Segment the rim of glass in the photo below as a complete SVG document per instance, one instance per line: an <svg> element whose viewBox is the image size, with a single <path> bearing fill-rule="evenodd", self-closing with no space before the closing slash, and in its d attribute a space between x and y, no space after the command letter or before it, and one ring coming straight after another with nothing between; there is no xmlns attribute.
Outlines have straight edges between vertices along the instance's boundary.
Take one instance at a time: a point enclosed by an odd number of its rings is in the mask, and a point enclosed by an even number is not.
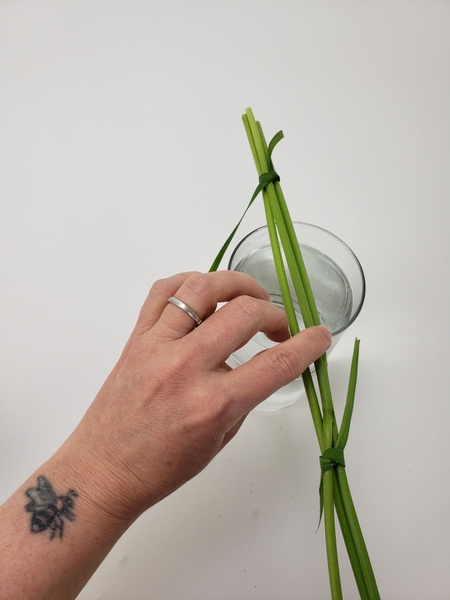
<svg viewBox="0 0 450 600"><path fill-rule="evenodd" d="M333 233L324 228L310 223L299 221L293 221L293 225L302 225L322 231L335 239L346 248L355 261L360 273L362 290L361 291L361 298L358 306L348 323L342 328L336 331L331 335L336 336L344 332L356 319L360 313L365 300L366 290L366 281L364 271L358 258L351 248L343 240ZM228 270L232 270L231 267L234 257L240 247L250 236L263 229L267 229L267 225L263 225L248 233L247 235L242 238L233 251L228 262ZM301 245L301 241L299 241L299 245Z"/></svg>

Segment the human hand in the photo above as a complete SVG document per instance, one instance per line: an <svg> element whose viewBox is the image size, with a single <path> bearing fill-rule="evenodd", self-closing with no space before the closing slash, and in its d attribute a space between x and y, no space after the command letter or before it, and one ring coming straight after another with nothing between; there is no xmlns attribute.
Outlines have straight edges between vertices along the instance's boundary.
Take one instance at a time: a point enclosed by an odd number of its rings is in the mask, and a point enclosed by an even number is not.
<svg viewBox="0 0 450 600"><path fill-rule="evenodd" d="M220 271L208 274L184 273L159 281L151 288L130 338L118 362L82 421L61 450L71 453L83 451L82 469L86 476L86 490L93 502L105 506L119 518L131 520L201 471L235 434L250 411L279 388L296 378L331 345L331 337L324 327L311 327L290 339L285 313L271 304L267 293L250 277L242 273ZM225 364L226 358L259 331L263 331L273 340L281 343L253 358L233 371ZM197 328L191 317L167 301L173 295L194 310L204 322ZM227 302L217 311L217 303Z"/></svg>

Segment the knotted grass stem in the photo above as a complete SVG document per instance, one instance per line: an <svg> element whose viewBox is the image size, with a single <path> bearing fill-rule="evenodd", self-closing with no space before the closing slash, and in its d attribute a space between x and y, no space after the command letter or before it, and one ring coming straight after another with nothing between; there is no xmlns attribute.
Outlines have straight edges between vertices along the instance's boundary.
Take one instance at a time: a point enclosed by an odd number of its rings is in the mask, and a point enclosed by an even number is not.
<svg viewBox="0 0 450 600"><path fill-rule="evenodd" d="M263 192L264 196L268 197L294 288L306 328L320 323L320 321L311 287L287 205L278 182L276 184L270 183ZM316 370L322 403L323 419L323 432L322 437L325 448L331 447L333 442L333 431L337 431L335 421L334 410L326 362L326 358L322 357L316 363ZM257 158L255 162L259 176L273 167L262 128L260 123L255 120L251 109L247 109L245 115L252 141L251 143L252 151Z"/></svg>
<svg viewBox="0 0 450 600"><path fill-rule="evenodd" d="M278 271L284 270L283 260L280 252L278 236L281 242L304 321L306 327L313 326L314 321L289 236L273 183L269 183L263 192L265 206L269 204L270 210L266 210L266 216L269 215L268 222L269 233L274 231L279 234L269 236L275 243L272 247L274 254L275 265ZM324 485L324 517L327 559L332 600L341 600L342 598L337 550L334 514L333 481L332 473L326 477ZM316 365L322 372L319 381L319 387L321 394L323 413L322 424L317 419L317 409L313 418L314 425L318 427L317 435L321 448L327 449L332 446L333 436L334 412L326 365L320 358ZM260 123L257 123L251 110L247 109L246 113L243 117L244 123L247 123L246 129L258 173L260 175L272 168L268 150ZM314 394L309 404L314 405ZM292 304L292 298L288 299L288 305Z"/></svg>
<svg viewBox="0 0 450 600"><path fill-rule="evenodd" d="M269 236L276 270L283 302L288 319L289 326L292 336L299 332L299 328L291 295L281 252L277 229L269 196L269 189L273 192L273 184L269 183L263 193L264 205ZM267 147L264 149L256 122L245 113L242 118L245 128L257 171L259 175L267 171L268 167L267 156ZM256 132L257 139L253 136Z"/></svg>
<svg viewBox="0 0 450 600"><path fill-rule="evenodd" d="M323 474L323 509L328 566L332 599L340 600L342 596L336 543L335 514L336 510L357 586L362 600L380 600L371 565L352 499L344 467L339 465ZM267 224L280 288L292 336L298 332L299 328L286 271L287 266L303 318L306 327L320 324L320 320L306 269L291 218L279 182L275 181L266 184L263 193ZM315 363L322 407L321 409L310 369L306 370L302 376L321 453L332 447L344 449L348 437L354 401L359 347L359 340L356 340L351 369L347 398L340 433L336 422L327 365L326 355L319 358ZM256 167L259 176L274 170L271 152L281 133L274 137L269 150L260 123L255 120L251 109L247 109L242 118Z"/></svg>
<svg viewBox="0 0 450 600"><path fill-rule="evenodd" d="M345 468L338 466L335 471L336 484L335 489L335 499L336 507L339 517L338 505L339 499L342 503L347 523L351 533L352 542L357 554L360 568L363 575L364 588L370 600L379 600L379 593L367 549L357 516L349 486ZM334 442L335 447L345 448L348 439L354 403L358 369L360 341L356 338L352 357L346 402L339 434ZM357 584L362 598L361 587L359 582L360 576L358 568L354 565L350 551L348 551ZM347 542L341 525L345 541Z"/></svg>
<svg viewBox="0 0 450 600"><path fill-rule="evenodd" d="M251 109L247 109L242 118L260 181L243 216L258 194L262 191L269 235L282 297L292 336L299 332L299 327L286 271L287 265L303 319L306 327L318 325L320 321L310 283L294 228L271 158L272 149L283 136L282 132L277 132L268 147L260 123L255 120ZM337 514L361 600L379 600L380 598L372 568L351 495L345 469L338 459L322 473L321 510L324 516L327 557L332 600L341 600L342 596L337 553L334 509ZM315 362L322 407L320 405L310 369L306 369L302 376L319 445L322 455L331 448L340 449L337 455L335 450L331 451L333 456L340 456L347 442L354 401L358 365L359 339L355 342L346 403L340 432L336 422L325 354ZM242 218L221 249L209 271L216 270Z"/></svg>
<svg viewBox="0 0 450 600"><path fill-rule="evenodd" d="M360 595L361 600L371 600L367 587L358 551L343 501L336 470L335 468L334 473L334 499L336 511L349 558ZM359 354L359 347L360 341L355 339L353 354L351 364L347 396L345 407L339 434L336 427L334 444L336 447L345 448L348 439L354 402L357 378Z"/></svg>
<svg viewBox="0 0 450 600"><path fill-rule="evenodd" d="M310 309L301 280L294 254L287 231L285 221L281 212L275 188L273 183L269 183L263 192L263 197L269 201L272 213L283 249L295 292L300 306L304 322L306 328L315 324ZM271 166L267 145L260 123L255 120L251 110L247 109L243 119L252 152L257 170L259 176L264 173L270 170Z"/></svg>
<svg viewBox="0 0 450 600"><path fill-rule="evenodd" d="M291 295L288 281L279 242L278 234L268 191L269 188L273 192L273 184L269 183L263 191L263 196L266 219L275 267L285 310L288 320L291 335L295 335L299 332L299 328ZM257 123L246 115L242 116L258 175L260 175L268 170L268 162L267 147L265 148L258 134L255 139L254 133L259 134L259 129Z"/></svg>
<svg viewBox="0 0 450 600"><path fill-rule="evenodd" d="M281 275L280 288L288 319L290 331L292 335L299 331L298 323L293 305L290 291L288 285L286 288L287 280L284 265L280 250L280 245L273 214L266 190L264 190L263 195L270 240L274 255L274 260L277 274ZM268 169L270 159L261 126L256 123L250 108L242 117L243 122L257 171L259 176L264 172L263 168ZM304 385L321 453L325 450L323 443L323 418L310 369L308 367L302 375ZM261 143L257 144L253 135L254 131ZM273 188L273 184L268 184L267 188ZM260 157L262 158L263 165L262 167Z"/></svg>
<svg viewBox="0 0 450 600"><path fill-rule="evenodd" d="M279 182L275 181L266 188L285 256L294 289L302 315L305 327L319 325L320 321L306 271L293 225ZM261 149L258 154L263 153L264 159L259 163L267 169L273 169L273 162L269 154L266 140L260 123L256 121L251 131L258 131L260 143L255 146ZM247 115L250 121L255 121L251 112L248 108ZM310 291L309 298L306 292L305 281ZM303 274L301 269L303 264Z"/></svg>

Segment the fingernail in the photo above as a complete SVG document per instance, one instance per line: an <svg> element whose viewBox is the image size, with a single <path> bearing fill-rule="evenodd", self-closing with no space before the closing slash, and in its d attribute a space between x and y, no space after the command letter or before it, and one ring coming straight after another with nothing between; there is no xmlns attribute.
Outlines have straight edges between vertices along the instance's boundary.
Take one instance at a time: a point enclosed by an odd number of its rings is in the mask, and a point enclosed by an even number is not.
<svg viewBox="0 0 450 600"><path fill-rule="evenodd" d="M266 298L266 300L271 302L271 297L269 293L263 288L261 288L263 291Z"/></svg>
<svg viewBox="0 0 450 600"><path fill-rule="evenodd" d="M331 344L332 340L332 336L329 330L325 326L321 325L316 327L318 328L316 329L320 330L320 331L329 344Z"/></svg>

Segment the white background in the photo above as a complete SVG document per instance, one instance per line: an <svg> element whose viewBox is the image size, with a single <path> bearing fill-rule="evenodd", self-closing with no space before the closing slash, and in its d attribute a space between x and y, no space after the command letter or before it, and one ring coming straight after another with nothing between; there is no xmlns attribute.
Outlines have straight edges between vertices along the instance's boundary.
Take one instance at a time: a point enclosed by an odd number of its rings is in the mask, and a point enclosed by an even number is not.
<svg viewBox="0 0 450 600"><path fill-rule="evenodd" d="M77 424L117 359L153 280L183 270L206 270L242 212L256 185L256 174L241 122L241 113L250 105L269 137L282 128L286 136L273 155L293 217L328 228L351 245L363 264L369 286L364 310L329 360L336 405L341 409L354 336L361 337L361 365L353 427L346 453L349 479L383 599L393 600L444 600L450 597L450 470L448 465L450 414L448 366L449 316L450 2L428 1L388 2L263 0L0 1L0 500L5 500L59 445ZM251 414L239 435L203 473L139 519L116 546L79 597L84 600L230 600L321 600L329 596L322 529L315 535L318 517L319 454L305 401L275 414ZM344 552L341 564L346 599L358 597ZM259 202L246 218L238 238L264 222Z"/></svg>

